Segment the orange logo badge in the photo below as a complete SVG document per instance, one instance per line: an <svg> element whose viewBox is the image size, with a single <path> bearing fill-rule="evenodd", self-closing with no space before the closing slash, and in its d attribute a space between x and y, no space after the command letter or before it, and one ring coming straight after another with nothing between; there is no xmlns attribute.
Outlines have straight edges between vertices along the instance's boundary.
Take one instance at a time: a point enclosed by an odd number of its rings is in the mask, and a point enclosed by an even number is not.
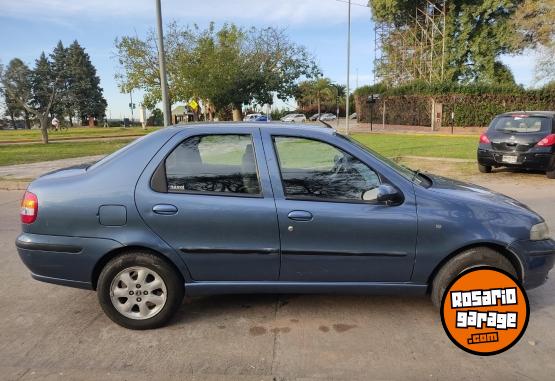
<svg viewBox="0 0 555 381"><path fill-rule="evenodd" d="M451 340L460 348L470 353L484 356L497 354L505 351L512 347L523 335L527 326L530 313L528 299L520 283L511 275L504 271L489 267L477 267L464 272L457 276L444 293L441 308L441 316L444 329Z"/></svg>

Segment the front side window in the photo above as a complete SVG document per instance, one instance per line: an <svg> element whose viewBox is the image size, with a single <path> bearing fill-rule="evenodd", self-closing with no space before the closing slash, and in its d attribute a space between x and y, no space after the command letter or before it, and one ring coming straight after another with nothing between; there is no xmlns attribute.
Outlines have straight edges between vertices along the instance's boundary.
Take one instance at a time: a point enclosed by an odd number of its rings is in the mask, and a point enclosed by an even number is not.
<svg viewBox="0 0 555 381"><path fill-rule="evenodd" d="M278 158L285 195L289 198L349 201L374 201L377 196L377 191L380 184L380 179L376 172L355 157L329 144L319 141L310 139L293 137L274 137L274 145Z"/></svg>
<svg viewBox="0 0 555 381"><path fill-rule="evenodd" d="M254 149L251 135L229 135L208 135L191 137L180 144L166 159L165 166L168 193L207 193L249 195L261 195L260 186Z"/></svg>

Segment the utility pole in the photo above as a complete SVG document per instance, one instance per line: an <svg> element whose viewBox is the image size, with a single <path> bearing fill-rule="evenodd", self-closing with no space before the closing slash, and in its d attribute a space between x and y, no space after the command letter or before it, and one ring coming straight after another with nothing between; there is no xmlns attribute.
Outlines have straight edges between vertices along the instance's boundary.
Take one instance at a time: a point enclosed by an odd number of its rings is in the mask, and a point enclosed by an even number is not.
<svg viewBox="0 0 555 381"><path fill-rule="evenodd" d="M133 111L134 107L132 95L132 91L130 89L130 103L129 105L131 113L131 125L133 125L134 121L134 113Z"/></svg>
<svg viewBox="0 0 555 381"><path fill-rule="evenodd" d="M346 96L346 134L349 135L349 125L350 119L349 121L350 103L350 65L351 31L351 0L349 0L348 5L348 28L347 51L347 73Z"/></svg>
<svg viewBox="0 0 555 381"><path fill-rule="evenodd" d="M158 51L159 57L159 61L160 79L162 98L162 102L164 118L164 126L166 127L171 124L171 108L168 91L166 72L165 57L164 45L163 36L163 28L161 6L161 0L155 0L156 4L157 22Z"/></svg>

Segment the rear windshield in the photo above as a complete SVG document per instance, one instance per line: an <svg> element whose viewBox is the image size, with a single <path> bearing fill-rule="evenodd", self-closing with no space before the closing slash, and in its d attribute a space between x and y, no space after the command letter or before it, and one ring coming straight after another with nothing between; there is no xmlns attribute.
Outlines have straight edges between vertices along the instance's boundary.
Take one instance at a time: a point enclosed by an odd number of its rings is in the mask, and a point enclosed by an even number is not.
<svg viewBox="0 0 555 381"><path fill-rule="evenodd" d="M513 115L511 116L505 116L497 118L492 124L492 127L497 131L513 133L533 133L544 132L548 133L551 132L551 118L522 115Z"/></svg>

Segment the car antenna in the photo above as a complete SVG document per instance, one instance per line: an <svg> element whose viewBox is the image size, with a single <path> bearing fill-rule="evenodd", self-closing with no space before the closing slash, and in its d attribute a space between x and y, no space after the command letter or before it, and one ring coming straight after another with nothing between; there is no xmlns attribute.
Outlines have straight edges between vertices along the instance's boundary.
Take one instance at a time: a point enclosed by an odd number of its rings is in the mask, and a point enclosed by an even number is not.
<svg viewBox="0 0 555 381"><path fill-rule="evenodd" d="M331 128L331 129L335 130L333 126L332 126L326 122L320 119L319 120L320 122L324 124L327 128Z"/></svg>

